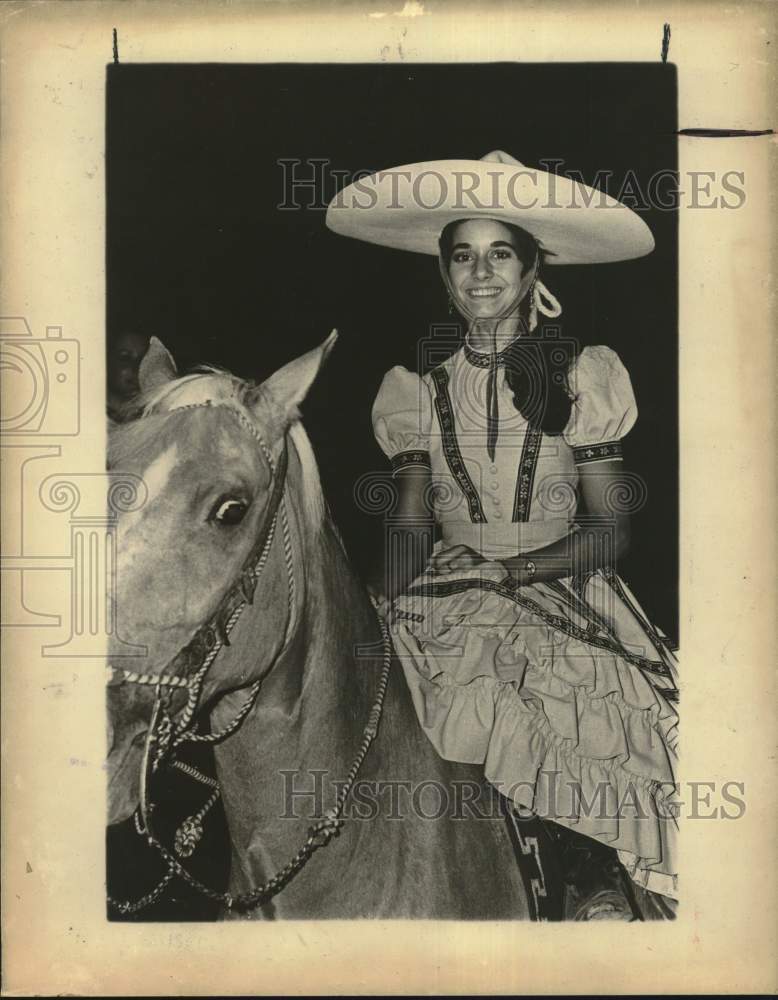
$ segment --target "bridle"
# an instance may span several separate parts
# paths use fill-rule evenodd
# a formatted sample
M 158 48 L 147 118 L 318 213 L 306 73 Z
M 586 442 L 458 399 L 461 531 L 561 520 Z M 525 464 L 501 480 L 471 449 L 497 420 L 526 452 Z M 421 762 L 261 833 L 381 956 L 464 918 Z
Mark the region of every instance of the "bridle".
M 379 617 L 383 641 L 383 660 L 376 698 L 369 714 L 360 745 L 345 781 L 340 783 L 335 803 L 309 830 L 307 840 L 287 864 L 261 886 L 236 896 L 212 889 L 198 880 L 183 866 L 179 858 L 191 856 L 203 834 L 202 819 L 219 798 L 218 782 L 179 760 L 172 759 L 169 764 L 212 789 L 204 807 L 181 823 L 175 837 L 174 854 L 163 844 L 155 832 L 153 822 L 154 806 L 149 791 L 151 777 L 183 743 L 220 743 L 236 732 L 255 704 L 262 684 L 262 677 L 252 683 L 242 704 L 230 721 L 217 732 L 201 733 L 193 722 L 206 676 L 222 647 L 230 645 L 229 636 L 245 607 L 252 604 L 257 585 L 268 560 L 280 518 L 287 580 L 288 616 L 285 637 L 275 663 L 287 648 L 294 630 L 297 599 L 292 543 L 285 497 L 287 484 L 288 446 L 286 435 L 277 465 L 267 444 L 251 421 L 230 407 L 258 443 L 271 470 L 272 486 L 262 527 L 236 581 L 222 601 L 216 613 L 171 660 L 160 674 L 144 673 L 108 666 L 109 683 L 154 686 L 155 699 L 141 767 L 140 803 L 134 815 L 135 828 L 162 857 L 168 869 L 156 887 L 137 901 L 120 901 L 108 895 L 108 903 L 123 914 L 136 913 L 158 900 L 173 877 L 178 877 L 206 897 L 231 909 L 248 910 L 269 901 L 302 869 L 314 852 L 338 835 L 343 824 L 342 810 L 364 759 L 377 734 L 391 666 L 392 644 L 385 621 Z M 171 691 L 185 690 L 188 698 L 179 715 L 171 706 Z

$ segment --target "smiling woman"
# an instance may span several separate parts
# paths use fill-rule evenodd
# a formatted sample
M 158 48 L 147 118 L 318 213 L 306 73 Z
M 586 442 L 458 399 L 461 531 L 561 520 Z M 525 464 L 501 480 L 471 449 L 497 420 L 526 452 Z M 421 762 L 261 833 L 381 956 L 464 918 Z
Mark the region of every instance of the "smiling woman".
M 558 318 L 562 308 L 540 279 L 540 264 L 585 263 L 643 256 L 654 247 L 647 225 L 626 207 L 587 195 L 587 210 L 560 212 L 556 200 L 539 198 L 526 210 L 509 195 L 527 168 L 499 150 L 478 162 L 443 161 L 436 166 L 451 191 L 458 172 L 479 175 L 497 196 L 470 218 L 451 202 L 432 210 L 409 201 L 389 212 L 382 172 L 360 183 L 375 195 L 374 210 L 351 209 L 348 188 L 331 204 L 327 220 L 335 232 L 437 255 L 450 300 L 469 325 L 462 348 L 422 377 L 396 366 L 385 377 L 372 410 L 376 438 L 393 465 L 397 491 L 393 561 L 386 573 L 384 600 L 421 725 L 444 760 L 484 764 L 486 777 L 511 801 L 518 815 L 529 810 L 589 838 L 590 873 L 597 868 L 595 844 L 615 848 L 623 868 L 641 888 L 675 899 L 677 874 L 673 804 L 677 734 L 675 659 L 663 637 L 650 623 L 615 570 L 630 544 L 630 502 L 635 483 L 623 469 L 621 441 L 638 415 L 629 375 L 612 348 L 560 343 L 559 331 L 537 317 Z M 574 915 L 576 919 L 633 919 L 635 891 L 595 876 Z M 535 187 L 547 195 L 552 179 L 536 170 Z M 427 163 L 397 169 L 401 176 L 434 169 Z M 614 868 L 606 853 L 602 869 Z
M 561 306 L 539 279 L 541 253 L 538 244 L 531 235 L 516 225 L 491 219 L 475 219 L 447 224 L 439 239 L 441 274 L 451 302 L 465 316 L 473 320 L 467 341 L 475 351 L 494 354 L 516 342 L 518 322 L 530 333 L 536 331 L 538 306 L 548 318 L 555 318 L 561 314 Z M 554 368 L 551 355 L 560 353 L 559 340 L 539 337 L 535 343 L 538 364 L 517 364 L 516 351 L 509 352 L 509 362 L 505 366 L 505 382 L 514 394 L 514 405 L 529 420 L 537 416 L 543 429 L 551 433 L 560 433 L 570 417 L 570 400 L 562 381 L 546 377 Z M 495 433 L 496 368 L 491 372 L 488 391 L 491 421 L 489 448 L 493 452 L 492 437 Z M 534 415 L 532 411 L 542 401 L 542 412 Z
M 440 241 L 444 280 L 448 283 L 450 290 L 459 302 L 469 301 L 474 315 L 493 316 L 505 310 L 509 311 L 523 299 L 537 270 L 537 246 L 530 236 L 517 227 L 486 219 L 475 219 L 449 224 L 441 234 Z

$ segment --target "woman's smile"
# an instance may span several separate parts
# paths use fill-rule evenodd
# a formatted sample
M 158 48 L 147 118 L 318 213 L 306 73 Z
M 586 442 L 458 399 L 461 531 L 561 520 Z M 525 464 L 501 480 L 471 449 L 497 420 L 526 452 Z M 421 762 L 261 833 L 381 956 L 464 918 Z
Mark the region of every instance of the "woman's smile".
M 484 319 L 500 315 L 517 305 L 522 293 L 522 280 L 527 266 L 519 255 L 511 230 L 500 222 L 490 219 L 463 220 L 457 225 L 453 235 L 453 245 L 447 262 L 449 283 L 451 295 L 465 314 L 473 318 Z

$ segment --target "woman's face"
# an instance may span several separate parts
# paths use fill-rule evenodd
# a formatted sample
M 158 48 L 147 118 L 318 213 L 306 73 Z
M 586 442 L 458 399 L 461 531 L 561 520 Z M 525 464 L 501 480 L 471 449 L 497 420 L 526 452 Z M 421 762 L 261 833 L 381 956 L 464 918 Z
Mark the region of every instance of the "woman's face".
M 477 319 L 505 315 L 506 311 L 517 305 L 527 288 L 522 289 L 522 279 L 532 267 L 532 262 L 525 264 L 519 257 L 510 228 L 495 220 L 485 219 L 473 219 L 457 223 L 452 232 L 452 248 L 448 266 L 450 289 L 456 304 L 464 314 Z

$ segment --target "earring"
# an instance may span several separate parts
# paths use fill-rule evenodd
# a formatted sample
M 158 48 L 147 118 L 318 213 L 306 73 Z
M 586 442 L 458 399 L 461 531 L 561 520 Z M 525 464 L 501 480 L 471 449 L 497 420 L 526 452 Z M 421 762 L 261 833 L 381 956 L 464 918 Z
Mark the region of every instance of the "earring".
M 448 298 L 448 309 L 449 315 L 453 316 L 455 312 L 455 308 L 453 300 L 451 295 L 449 293 Z

